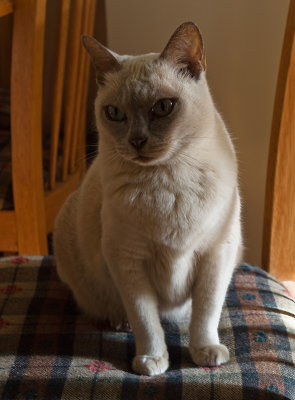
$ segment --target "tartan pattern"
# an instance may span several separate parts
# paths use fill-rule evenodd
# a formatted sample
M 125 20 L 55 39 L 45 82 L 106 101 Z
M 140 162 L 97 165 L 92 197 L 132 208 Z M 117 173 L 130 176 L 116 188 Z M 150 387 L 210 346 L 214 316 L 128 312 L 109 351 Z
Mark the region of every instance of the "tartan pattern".
M 131 371 L 131 361 L 135 351 L 135 345 L 132 331 L 115 332 L 105 323 L 92 321 L 78 312 L 70 292 L 57 278 L 54 256 L 44 257 L 26 257 L 6 258 L 0 259 L 0 396 L 1 400 L 80 399 L 120 399 L 124 400 L 135 399 L 187 399 L 247 399 L 295 399 L 295 302 L 284 287 L 272 277 L 258 267 L 241 265 L 234 274 L 223 309 L 220 325 L 221 341 L 229 347 L 231 358 L 227 364 L 213 368 L 202 368 L 193 364 L 188 351 L 188 338 L 183 326 L 164 324 L 170 359 L 170 367 L 166 373 L 155 377 L 138 376 Z

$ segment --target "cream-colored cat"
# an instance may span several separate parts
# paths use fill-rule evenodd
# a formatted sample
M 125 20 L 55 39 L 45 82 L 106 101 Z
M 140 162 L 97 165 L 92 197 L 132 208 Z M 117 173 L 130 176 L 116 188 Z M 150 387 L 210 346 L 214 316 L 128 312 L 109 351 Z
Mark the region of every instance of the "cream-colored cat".
M 212 101 L 205 77 L 205 60 L 202 36 L 194 23 L 185 23 L 178 28 L 161 54 L 152 54 L 141 56 L 120 56 L 108 50 L 91 37 L 83 36 L 83 42 L 95 65 L 98 87 L 95 111 L 99 137 L 99 155 L 92 164 L 80 188 L 68 198 L 56 221 L 54 246 L 60 278 L 71 288 L 79 306 L 87 313 L 97 318 L 109 319 L 116 328 L 128 319 L 136 339 L 136 355 L 131 366 L 137 373 L 151 375 L 163 373 L 168 367 L 168 355 L 160 317 L 179 319 L 191 316 L 190 329 L 190 352 L 195 364 L 213 366 L 229 361 L 229 351 L 219 341 L 218 326 L 223 303 L 233 270 L 239 260 L 241 245 L 240 218 L 240 203 L 237 179 L 237 162 L 228 132 Z

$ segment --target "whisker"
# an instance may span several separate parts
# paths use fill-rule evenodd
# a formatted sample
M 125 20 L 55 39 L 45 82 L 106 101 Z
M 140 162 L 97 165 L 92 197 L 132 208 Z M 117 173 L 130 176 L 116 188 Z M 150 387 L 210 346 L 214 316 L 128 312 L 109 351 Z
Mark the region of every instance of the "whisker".
M 182 157 L 183 161 L 190 165 L 193 163 L 198 162 L 198 158 L 194 157 L 193 156 L 182 151 L 181 152 L 180 150 L 179 155 Z
M 97 151 L 92 151 L 94 152 L 89 153 L 84 156 L 81 157 L 76 160 L 77 164 L 82 163 L 84 161 L 88 161 L 94 159 L 97 155 L 98 154 Z

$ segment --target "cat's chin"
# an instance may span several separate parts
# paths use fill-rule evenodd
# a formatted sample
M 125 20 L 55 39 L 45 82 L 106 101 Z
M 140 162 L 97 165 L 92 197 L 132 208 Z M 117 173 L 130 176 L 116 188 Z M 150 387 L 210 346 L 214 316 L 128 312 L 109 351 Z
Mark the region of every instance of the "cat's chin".
M 137 154 L 138 155 L 123 155 L 121 152 L 121 157 L 127 161 L 138 165 L 145 166 L 150 166 L 159 164 L 161 160 L 161 157 L 149 156 Z
M 142 165 L 153 165 L 157 163 L 157 159 L 150 157 L 148 157 L 140 155 L 135 157 L 130 160 L 137 164 Z
M 118 154 L 123 160 L 139 165 L 144 166 L 148 166 L 155 165 L 159 163 L 160 157 L 150 156 L 139 154 L 130 154 L 119 151 L 118 150 Z
M 140 153 L 135 154 L 125 153 L 118 151 L 118 152 L 122 158 L 129 162 L 142 166 L 152 166 L 164 164 L 171 158 L 172 154 L 170 151 L 165 152 L 143 153 L 144 154 Z
M 162 165 L 166 163 L 167 162 L 167 158 L 163 157 L 150 157 L 142 156 L 138 156 L 128 160 L 138 165 L 143 166 L 147 166 L 145 167 L 151 166 Z

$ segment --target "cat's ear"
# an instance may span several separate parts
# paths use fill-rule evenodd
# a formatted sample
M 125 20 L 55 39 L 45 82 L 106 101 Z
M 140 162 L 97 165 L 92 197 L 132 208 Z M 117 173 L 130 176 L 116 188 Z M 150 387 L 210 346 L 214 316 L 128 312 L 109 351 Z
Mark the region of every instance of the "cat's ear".
M 186 22 L 178 27 L 170 39 L 160 56 L 160 59 L 165 59 L 172 63 L 181 69 L 187 69 L 192 76 L 198 76 L 202 70 L 205 71 L 206 67 L 205 54 L 202 36 L 197 26 L 191 22 Z
M 82 35 L 82 42 L 85 48 L 91 57 L 93 63 L 95 68 L 97 82 L 103 84 L 104 80 L 104 75 L 108 72 L 120 68 L 120 65 L 114 54 L 101 44 L 92 37 L 88 35 Z

